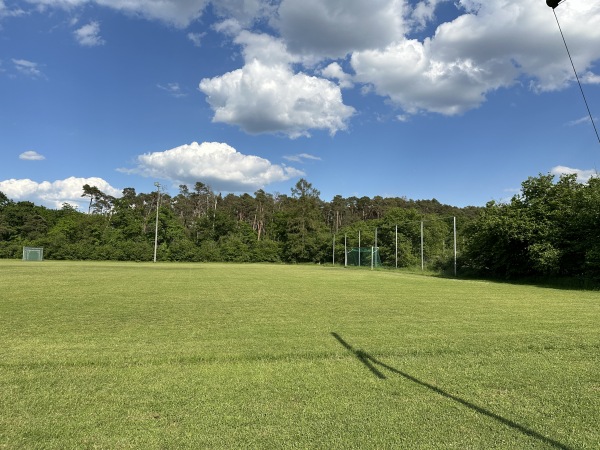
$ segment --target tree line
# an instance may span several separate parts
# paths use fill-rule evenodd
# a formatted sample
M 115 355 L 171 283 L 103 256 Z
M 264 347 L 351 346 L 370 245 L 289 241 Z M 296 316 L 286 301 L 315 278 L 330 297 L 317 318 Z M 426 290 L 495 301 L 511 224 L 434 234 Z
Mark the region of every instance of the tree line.
M 94 186 L 82 186 L 82 197 L 89 199 L 86 212 L 66 204 L 58 211 L 26 201 L 14 202 L 0 191 L 0 258 L 20 258 L 23 246 L 43 246 L 46 259 L 151 261 L 153 256 L 156 225 L 158 216 L 157 259 L 161 261 L 216 261 L 304 263 L 331 263 L 335 252 L 336 263 L 343 264 L 345 248 L 360 246 L 367 247 L 377 244 L 384 267 L 418 267 L 423 259 L 430 270 L 449 270 L 454 264 L 454 218 L 456 218 L 460 273 L 507 278 L 538 275 L 599 278 L 600 268 L 600 180 L 593 178 L 587 183 L 577 183 L 575 176 L 563 176 L 557 180 L 551 175 L 539 175 L 523 182 L 521 192 L 505 203 L 490 202 L 484 208 L 470 207 L 460 208 L 442 204 L 436 200 L 410 200 L 403 197 L 335 197 L 329 202 L 321 200 L 319 191 L 304 179 L 299 180 L 289 194 L 272 194 L 260 189 L 253 194 L 218 194 L 202 182 L 180 186 L 176 196 L 158 192 L 138 193 L 132 188 L 126 188 L 119 199 L 108 195 Z
M 478 217 L 467 229 L 468 242 L 462 257 L 463 270 L 469 270 L 477 274 L 508 278 L 535 276 L 555 277 L 559 276 L 574 277 L 600 281 L 600 178 L 593 177 L 586 183 L 578 183 L 575 175 L 563 175 L 557 181 L 553 175 L 539 175 L 522 182 L 521 192 L 506 203 L 489 202 L 480 212 Z

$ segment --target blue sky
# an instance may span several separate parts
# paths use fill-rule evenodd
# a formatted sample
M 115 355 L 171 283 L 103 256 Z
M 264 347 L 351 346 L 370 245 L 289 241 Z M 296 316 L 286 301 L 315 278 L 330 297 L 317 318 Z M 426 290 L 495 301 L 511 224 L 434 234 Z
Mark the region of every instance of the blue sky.
M 174 196 L 180 184 L 201 181 L 219 192 L 254 192 L 259 189 L 287 194 L 300 177 L 305 178 L 329 201 L 334 195 L 431 199 L 456 206 L 483 205 L 490 200 L 503 201 L 515 194 L 525 178 L 543 173 L 577 173 L 583 182 L 599 168 L 600 147 L 572 71 L 552 10 L 541 0 L 459 0 L 32 0 L 22 1 L 0 0 L 0 190 L 16 201 L 26 200 L 56 208 L 66 202 L 77 204 L 86 182 L 116 197 L 126 187 L 149 193 L 158 181 Z M 567 0 L 556 9 L 595 120 L 600 116 L 600 1 Z

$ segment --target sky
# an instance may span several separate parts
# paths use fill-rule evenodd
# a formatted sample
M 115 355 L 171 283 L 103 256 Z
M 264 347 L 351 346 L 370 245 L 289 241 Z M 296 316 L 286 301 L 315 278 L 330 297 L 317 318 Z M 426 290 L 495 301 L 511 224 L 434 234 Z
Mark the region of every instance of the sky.
M 182 183 L 192 187 L 198 180 L 224 194 L 263 191 L 288 195 L 300 178 L 308 180 L 326 202 L 337 196 L 426 198 L 461 207 L 509 200 L 530 175 L 575 173 L 583 183 L 600 167 L 600 145 L 572 69 L 554 14 L 542 0 L 0 0 L 0 190 L 14 201 L 29 201 L 55 209 L 67 202 L 85 211 L 82 187 L 86 183 L 118 198 L 125 187 L 148 194 L 158 181 L 164 191 L 176 196 Z M 595 122 L 600 126 L 600 0 L 566 0 L 555 9 Z

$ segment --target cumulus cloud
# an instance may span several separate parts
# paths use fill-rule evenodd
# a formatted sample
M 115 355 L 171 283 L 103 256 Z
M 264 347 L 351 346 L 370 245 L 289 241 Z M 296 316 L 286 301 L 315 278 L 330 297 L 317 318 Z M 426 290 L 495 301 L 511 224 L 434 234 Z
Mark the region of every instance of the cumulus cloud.
M 416 40 L 405 40 L 400 43 L 392 45 L 383 50 L 370 50 L 353 54 L 351 62 L 356 74 L 355 79 L 364 83 L 372 84 L 377 94 L 388 97 L 407 112 L 413 114 L 423 111 L 430 111 L 448 115 L 460 114 L 481 104 L 485 98 L 485 92 L 513 83 L 514 71 L 506 75 L 499 67 L 480 67 L 469 59 L 447 62 L 433 59 L 429 47 Z
M 248 26 L 259 19 L 269 17 L 275 12 L 275 5 L 270 0 L 213 0 L 212 3 L 216 11 L 220 16 L 232 18 L 243 26 Z
M 243 54 L 246 62 L 251 62 L 257 60 L 266 65 L 275 65 L 299 62 L 300 58 L 288 52 L 287 46 L 284 40 L 262 33 L 254 33 L 243 30 L 233 39 L 235 43 L 243 47 Z
M 337 81 L 340 88 L 351 88 L 358 83 L 364 93 L 374 93 L 387 98 L 404 112 L 399 117 L 426 112 L 454 115 L 479 107 L 490 92 L 520 83 L 529 84 L 534 91 L 541 92 L 565 88 L 574 78 L 550 9 L 536 0 L 509 2 L 505 0 L 461 0 L 457 2 L 457 18 L 439 25 L 432 36 L 421 40 L 407 38 L 409 33 L 432 22 L 438 5 L 445 0 L 424 0 L 410 4 L 402 0 L 304 0 L 282 0 L 270 22 L 280 33 L 280 38 L 243 31 L 239 22 L 225 28 L 237 36 L 234 43 L 242 45 L 246 66 L 217 78 L 202 80 L 200 87 L 215 110 L 214 120 L 238 125 L 249 133 L 280 131 L 294 137 L 307 134 L 310 128 L 328 129 L 332 134 L 339 130 L 339 123 L 316 126 L 298 119 L 293 100 L 284 91 L 278 93 L 283 100 L 277 112 L 261 121 L 260 107 L 273 106 L 269 98 L 283 80 L 308 81 L 309 77 L 299 67 L 303 66 L 308 74 L 315 63 L 325 63 L 326 67 L 313 74 Z M 561 21 L 570 32 L 575 62 L 587 83 L 598 83 L 600 77 L 591 71 L 594 62 L 600 58 L 600 47 L 589 43 L 600 41 L 600 3 L 568 2 L 560 6 Z M 327 117 L 337 117 L 345 125 L 351 114 L 347 106 L 334 109 Z M 343 71 L 339 59 L 348 56 L 353 75 Z M 246 86 L 258 93 L 259 99 L 254 103 Z M 290 123 L 300 124 L 288 132 Z
M 350 61 L 356 73 L 356 80 L 373 86 L 376 93 L 389 98 L 408 113 L 431 111 L 449 115 L 458 114 L 477 107 L 484 102 L 488 93 L 499 88 L 508 87 L 524 78 L 531 80 L 532 89 L 540 92 L 562 88 L 574 78 L 556 24 L 549 8 L 537 1 L 527 0 L 516 3 L 503 0 L 461 0 L 459 4 L 465 12 L 453 21 L 440 24 L 433 36 L 422 41 L 403 39 L 391 43 L 385 47 L 354 52 Z M 600 3 L 568 2 L 561 6 L 561 20 L 572 33 L 569 37 L 574 49 L 576 65 L 582 71 L 588 70 L 594 60 L 600 59 L 600 47 L 589 43 L 600 40 Z M 595 75 L 591 73 L 586 79 L 595 80 Z
M 200 17 L 210 2 L 220 22 L 212 27 L 241 46 L 245 62 L 239 70 L 201 81 L 200 86 L 215 112 L 214 120 L 239 126 L 249 133 L 278 132 L 294 137 L 308 134 L 311 129 L 326 129 L 332 134 L 345 127 L 354 110 L 342 102 L 339 89 L 356 87 L 364 93 L 385 97 L 400 110 L 402 116 L 427 112 L 455 115 L 481 106 L 491 92 L 520 83 L 539 93 L 565 88 L 575 80 L 551 10 L 540 0 L 456 0 L 456 18 L 440 24 L 428 38 L 410 39 L 415 31 L 423 31 L 436 20 L 435 14 L 441 0 L 189 0 L 28 0 L 45 7 L 72 8 L 89 4 L 95 4 L 184 28 Z M 600 84 L 600 75 L 593 72 L 595 63 L 600 57 L 600 2 L 571 1 L 562 3 L 556 11 L 567 37 L 575 64 L 584 83 Z M 17 69 L 31 77 L 41 76 L 40 67 L 22 64 Z M 188 32 L 188 38 L 198 46 L 202 35 Z M 265 31 L 270 24 L 269 34 L 252 33 L 257 25 Z M 325 100 L 322 111 L 315 107 L 321 98 Z M 293 86 L 302 96 L 295 96 L 287 86 Z M 7 11 L 4 2 L 0 0 L 0 11 Z M 282 104 L 273 104 L 273 99 L 279 96 Z M 275 105 L 275 111 L 260 108 Z M 337 81 L 337 86 L 320 76 Z
M 44 76 L 39 68 L 39 64 L 34 62 L 23 59 L 12 59 L 13 64 L 15 69 L 20 73 L 30 78 L 43 78 Z
M 120 169 L 121 172 L 138 174 L 143 176 L 169 180 L 181 184 L 193 184 L 200 181 L 210 186 L 216 191 L 235 192 L 252 192 L 272 183 L 285 181 L 295 177 L 304 176 L 303 172 L 291 167 L 276 165 L 261 157 L 250 155 L 244 155 L 225 143 L 207 142 L 199 144 L 195 142 L 188 145 L 183 145 L 169 150 L 141 155 L 137 157 L 137 167 L 133 169 Z
M 83 46 L 88 46 L 90 47 L 104 45 L 105 41 L 101 38 L 100 33 L 100 26 L 98 22 L 94 21 L 86 25 L 85 25 L 74 31 L 74 35 L 78 43 Z
M 347 128 L 346 121 L 354 114 L 354 108 L 344 105 L 339 87 L 330 81 L 301 73 L 296 74 L 286 65 L 268 66 L 255 59 L 242 68 L 213 79 L 203 79 L 200 84 L 200 90 L 207 95 L 207 100 L 215 112 L 213 121 L 237 125 L 249 133 L 283 133 L 293 138 L 308 136 L 311 129 L 326 130 L 332 135 Z
M 106 181 L 98 177 L 84 178 L 71 177 L 64 180 L 59 180 L 52 182 L 44 181 L 40 183 L 29 179 L 11 179 L 0 182 L 0 190 L 7 195 L 7 197 L 15 201 L 29 201 L 52 208 L 60 209 L 65 202 L 78 207 L 83 211 L 87 211 L 86 206 L 89 201 L 82 198 L 83 189 L 83 185 L 88 184 L 96 187 L 106 194 L 116 197 L 121 197 L 121 191 L 113 187 Z
M 19 155 L 19 159 L 23 160 L 34 161 L 45 160 L 45 157 L 35 151 L 27 151 Z
M 201 17 L 207 5 L 211 2 L 217 15 L 231 17 L 245 25 L 249 25 L 256 21 L 273 14 L 275 6 L 271 0 L 26 0 L 30 3 L 38 5 L 40 10 L 52 7 L 71 9 L 89 4 L 93 4 L 110 8 L 119 11 L 153 20 L 159 20 L 180 28 L 185 28 L 197 19 Z M 8 8 L 4 5 L 4 1 L 0 0 L 0 19 L 3 12 L 8 15 Z
M 283 0 L 278 9 L 278 13 L 273 22 L 289 45 L 291 51 L 295 53 L 308 54 L 335 58 L 342 57 L 355 51 L 383 47 L 392 42 L 402 39 L 406 30 L 404 16 L 407 7 L 405 0 L 302 0 Z
M 447 0 L 423 0 L 414 5 L 413 11 L 411 13 L 411 17 L 414 24 L 417 29 L 422 29 L 430 22 L 435 19 L 435 10 L 438 4 L 444 1 L 449 1 Z
M 230 18 L 217 23 L 213 25 L 214 30 L 225 35 L 230 36 L 235 36 L 239 34 L 243 31 L 243 28 L 239 21 L 234 19 Z
M 150 19 L 159 20 L 181 28 L 185 28 L 193 21 L 201 16 L 209 0 L 27 0 L 31 3 L 37 4 L 43 7 L 59 7 L 68 9 L 87 4 L 95 4 L 111 8 L 115 10 L 144 17 Z
M 286 43 L 281 39 L 262 33 L 252 33 L 238 28 L 238 22 L 219 23 L 219 29 L 223 32 L 235 34 L 234 43 L 241 46 L 245 64 L 242 68 L 217 77 L 202 79 L 198 87 L 207 97 L 208 102 L 214 110 L 213 121 L 236 125 L 251 134 L 268 133 L 281 133 L 292 137 L 309 136 L 310 129 L 327 130 L 332 135 L 347 127 L 346 122 L 354 113 L 354 109 L 344 104 L 339 87 L 328 80 L 301 72 L 297 73 L 292 69 L 292 64 L 301 62 L 303 58 L 288 51 Z
M 597 170 L 587 169 L 577 169 L 564 166 L 556 166 L 551 170 L 551 174 L 557 176 L 566 175 L 570 175 L 574 174 L 577 175 L 577 181 L 581 183 L 586 183 L 590 178 L 599 176 Z
M 334 79 L 338 80 L 338 83 L 341 88 L 351 88 L 355 85 L 352 80 L 352 75 L 345 73 L 340 64 L 336 62 L 332 62 L 326 67 L 320 71 L 321 75 L 329 79 Z
M 533 87 L 541 91 L 555 90 L 565 86 L 567 82 L 575 80 L 555 19 L 550 9 L 536 0 L 529 0 L 517 3 L 508 3 L 504 0 L 494 0 L 490 2 L 465 1 L 461 2 L 469 8 L 469 14 L 464 15 L 452 22 L 441 26 L 436 34 L 434 49 L 447 60 L 458 57 L 457 50 L 464 55 L 469 55 L 476 64 L 483 65 L 495 59 L 505 66 L 512 64 L 518 69 L 520 74 L 533 79 Z M 592 44 L 600 39 L 600 4 L 596 2 L 566 2 L 556 10 L 563 29 L 568 30 L 567 36 L 575 64 L 580 73 L 585 73 L 593 61 L 600 58 L 600 47 Z

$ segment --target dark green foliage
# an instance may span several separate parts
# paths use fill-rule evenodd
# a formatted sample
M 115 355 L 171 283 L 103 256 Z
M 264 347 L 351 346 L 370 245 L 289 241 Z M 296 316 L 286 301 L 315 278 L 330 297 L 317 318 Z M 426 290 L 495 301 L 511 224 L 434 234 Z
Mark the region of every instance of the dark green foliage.
M 339 237 L 346 233 L 356 240 L 356 233 L 361 229 L 364 245 L 372 245 L 375 227 L 379 230 L 379 246 L 384 265 L 395 266 L 395 225 L 399 226 L 399 267 L 414 266 L 420 262 L 420 239 L 419 222 L 424 219 L 429 221 L 425 229 L 425 259 L 429 266 L 442 257 L 439 248 L 442 240 L 447 239 L 448 229 L 435 222 L 441 214 L 454 214 L 463 217 L 473 216 L 471 208 L 463 210 L 440 204 L 437 200 L 415 201 L 400 198 L 336 197 L 330 202 L 321 201 L 318 190 L 302 178 L 291 190 L 291 195 L 270 194 L 260 190 L 251 195 L 216 194 L 206 185 L 200 182 L 191 187 L 181 184 L 179 194 L 174 197 L 162 193 L 158 214 L 158 238 L 157 259 L 173 261 L 200 261 L 330 263 L 333 258 L 332 251 L 333 239 L 336 234 L 336 263 L 343 262 L 343 243 Z M 20 258 L 24 244 L 44 246 L 46 259 L 77 260 L 120 260 L 147 261 L 153 258 L 155 227 L 158 197 L 156 192 L 139 194 L 132 188 L 124 188 L 122 198 L 112 198 L 94 186 L 84 185 L 81 196 L 90 199 L 84 214 L 66 203 L 61 210 L 51 210 L 26 202 L 14 203 L 4 195 L 0 195 L 0 257 Z
M 175 197 L 162 193 L 158 210 L 158 238 L 157 259 L 165 261 L 198 261 L 332 263 L 335 245 L 335 264 L 344 264 L 344 241 L 348 248 L 359 246 L 358 237 L 360 233 L 362 247 L 378 246 L 383 265 L 389 267 L 421 267 L 421 223 L 423 227 L 423 262 L 428 269 L 454 272 L 453 216 L 457 218 L 459 270 L 464 273 L 505 278 L 537 276 L 553 277 L 562 276 L 600 281 L 600 179 L 592 178 L 587 184 L 577 183 L 575 176 L 564 176 L 557 180 L 551 175 L 539 175 L 523 182 L 521 193 L 507 203 L 490 202 L 485 208 L 458 208 L 440 204 L 436 199 L 415 201 L 402 198 L 334 197 L 331 202 L 321 201 L 318 190 L 302 178 L 292 189 L 291 195 L 269 194 L 260 189 L 253 195 L 216 194 L 205 184 L 198 182 L 191 188 L 183 184 Z M 78 260 L 117 260 L 150 261 L 153 256 L 158 196 L 156 192 L 139 194 L 132 188 L 124 188 L 122 198 L 109 197 L 95 186 L 82 186 L 82 196 L 90 198 L 89 213 L 82 213 L 66 203 L 61 210 L 53 210 L 27 202 L 14 202 L 0 191 L 0 258 L 21 258 L 23 246 L 43 246 L 45 259 Z
M 593 178 L 586 184 L 578 183 L 574 175 L 562 176 L 556 183 L 552 175 L 542 175 L 523 181 L 521 193 L 506 204 L 489 203 L 468 229 L 468 242 L 464 256 L 464 263 L 467 268 L 478 274 L 512 278 L 526 276 L 559 276 L 596 278 L 600 277 L 600 180 Z
M 325 260 L 327 240 L 329 240 L 330 234 L 323 220 L 321 212 L 321 202 L 318 191 L 309 183 L 302 178 L 292 189 L 292 198 L 288 200 L 286 213 L 278 215 L 278 238 L 283 244 L 283 259 L 288 262 L 320 262 Z

